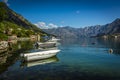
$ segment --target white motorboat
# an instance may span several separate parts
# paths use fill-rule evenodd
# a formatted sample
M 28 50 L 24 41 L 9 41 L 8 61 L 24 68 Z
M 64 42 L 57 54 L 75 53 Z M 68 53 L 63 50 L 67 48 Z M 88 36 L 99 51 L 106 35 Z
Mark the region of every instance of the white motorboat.
M 41 47 L 37 48 L 37 49 L 42 50 L 57 50 L 58 48 L 58 47 L 46 48 L 39 48 Z
M 41 48 L 46 48 L 55 47 L 57 43 L 55 42 L 46 42 L 42 43 L 40 42 L 36 42 L 35 46 L 37 46 Z
M 57 49 L 56 50 L 52 50 L 42 51 L 29 53 L 21 54 L 21 56 L 23 56 L 25 61 L 32 61 L 40 59 L 44 59 L 49 58 L 54 56 L 59 52 L 61 51 Z
M 52 42 L 56 42 L 61 40 L 56 38 L 51 38 L 51 39 L 47 41 Z

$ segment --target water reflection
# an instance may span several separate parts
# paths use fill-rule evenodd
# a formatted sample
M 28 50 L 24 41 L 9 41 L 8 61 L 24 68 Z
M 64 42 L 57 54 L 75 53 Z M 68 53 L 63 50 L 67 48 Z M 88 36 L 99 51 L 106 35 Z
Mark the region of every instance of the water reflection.
M 14 63 L 17 57 L 17 54 L 13 54 L 8 51 L 7 52 L 0 54 L 0 73 L 1 73 L 7 70 L 7 69 L 10 65 Z
M 108 48 L 108 54 L 109 52 L 111 54 L 109 51 L 111 48 L 113 50 L 112 54 L 118 55 L 120 55 L 120 39 L 119 38 L 115 39 L 117 38 L 106 39 L 102 39 L 98 38 L 97 40 L 99 43 L 99 45 L 103 45 L 104 48 Z
M 18 60 L 19 58 L 20 53 L 25 52 L 23 51 L 29 50 L 33 48 L 32 43 L 33 45 L 33 42 L 27 41 L 23 42 L 19 41 L 18 42 L 10 43 L 10 46 L 7 50 L 7 51 L 0 53 L 0 74 L 8 69 L 8 67 Z M 20 47 L 21 47 L 21 48 L 20 49 Z
M 49 63 L 58 62 L 60 60 L 55 56 L 47 59 L 40 60 L 29 62 L 22 62 L 21 65 L 22 69 L 24 67 L 30 67 L 40 65 L 48 64 Z
M 62 46 L 66 45 L 67 46 L 71 45 L 71 44 L 75 46 L 76 45 L 78 45 L 82 47 L 87 47 L 96 48 L 101 49 L 99 48 L 104 48 L 104 52 L 105 51 L 110 54 L 120 55 L 120 39 L 118 38 L 105 39 L 103 38 L 82 38 L 78 39 L 73 39 L 61 40 L 61 42 Z M 111 49 L 114 51 L 112 53 L 108 51 Z
M 8 54 L 6 51 L 5 53 L 1 53 L 0 56 L 0 64 L 2 64 L 6 63 L 7 58 Z

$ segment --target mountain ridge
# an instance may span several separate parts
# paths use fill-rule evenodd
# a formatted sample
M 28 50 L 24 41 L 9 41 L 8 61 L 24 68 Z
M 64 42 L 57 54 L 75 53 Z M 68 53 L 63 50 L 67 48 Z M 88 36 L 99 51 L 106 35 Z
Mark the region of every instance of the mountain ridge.
M 59 27 L 55 29 L 44 29 L 44 31 L 48 33 L 55 34 L 61 38 L 74 38 L 89 37 L 96 37 L 100 36 L 109 35 L 119 34 L 120 32 L 120 18 L 115 19 L 113 22 L 103 25 L 100 25 L 92 26 L 81 28 L 74 28 L 69 26 L 63 27 Z

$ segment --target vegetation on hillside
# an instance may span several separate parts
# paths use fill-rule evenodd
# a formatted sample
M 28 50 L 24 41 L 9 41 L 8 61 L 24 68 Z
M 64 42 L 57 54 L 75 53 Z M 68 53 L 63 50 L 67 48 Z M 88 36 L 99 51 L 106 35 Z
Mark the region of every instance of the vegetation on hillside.
M 16 35 L 18 37 L 30 37 L 28 36 L 33 35 L 36 33 L 33 31 L 28 29 L 28 30 L 22 27 L 10 22 L 6 21 L 2 21 L 1 23 L 0 21 L 0 39 L 5 39 L 6 41 L 8 35 L 9 36 Z
M 41 36 L 48 35 L 50 35 L 44 32 L 40 29 L 31 23 L 22 16 L 19 14 L 10 9 L 7 5 L 6 7 L 6 4 L 2 2 L 0 2 L 0 40 L 7 40 L 8 35 L 9 36 L 16 35 L 18 37 L 30 37 L 30 35 L 40 34 Z
M 5 4 L 1 2 L 0 3 L 0 21 L 2 21 L 6 19 L 7 18 L 8 18 L 7 12 L 4 7 L 5 7 Z

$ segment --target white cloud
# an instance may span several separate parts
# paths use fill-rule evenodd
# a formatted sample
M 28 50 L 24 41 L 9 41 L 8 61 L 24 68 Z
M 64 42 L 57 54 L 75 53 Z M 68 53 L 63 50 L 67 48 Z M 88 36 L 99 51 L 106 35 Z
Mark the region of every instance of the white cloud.
M 58 26 L 52 23 L 49 23 L 48 26 L 50 28 L 57 28 Z
M 60 27 L 63 27 L 63 25 L 60 25 Z
M 46 29 L 57 28 L 58 26 L 52 23 L 49 23 L 48 25 L 44 22 L 39 22 L 35 24 L 36 26 L 42 29 Z
M 42 29 L 47 29 L 47 26 L 45 22 L 39 22 L 35 24 L 36 26 Z

